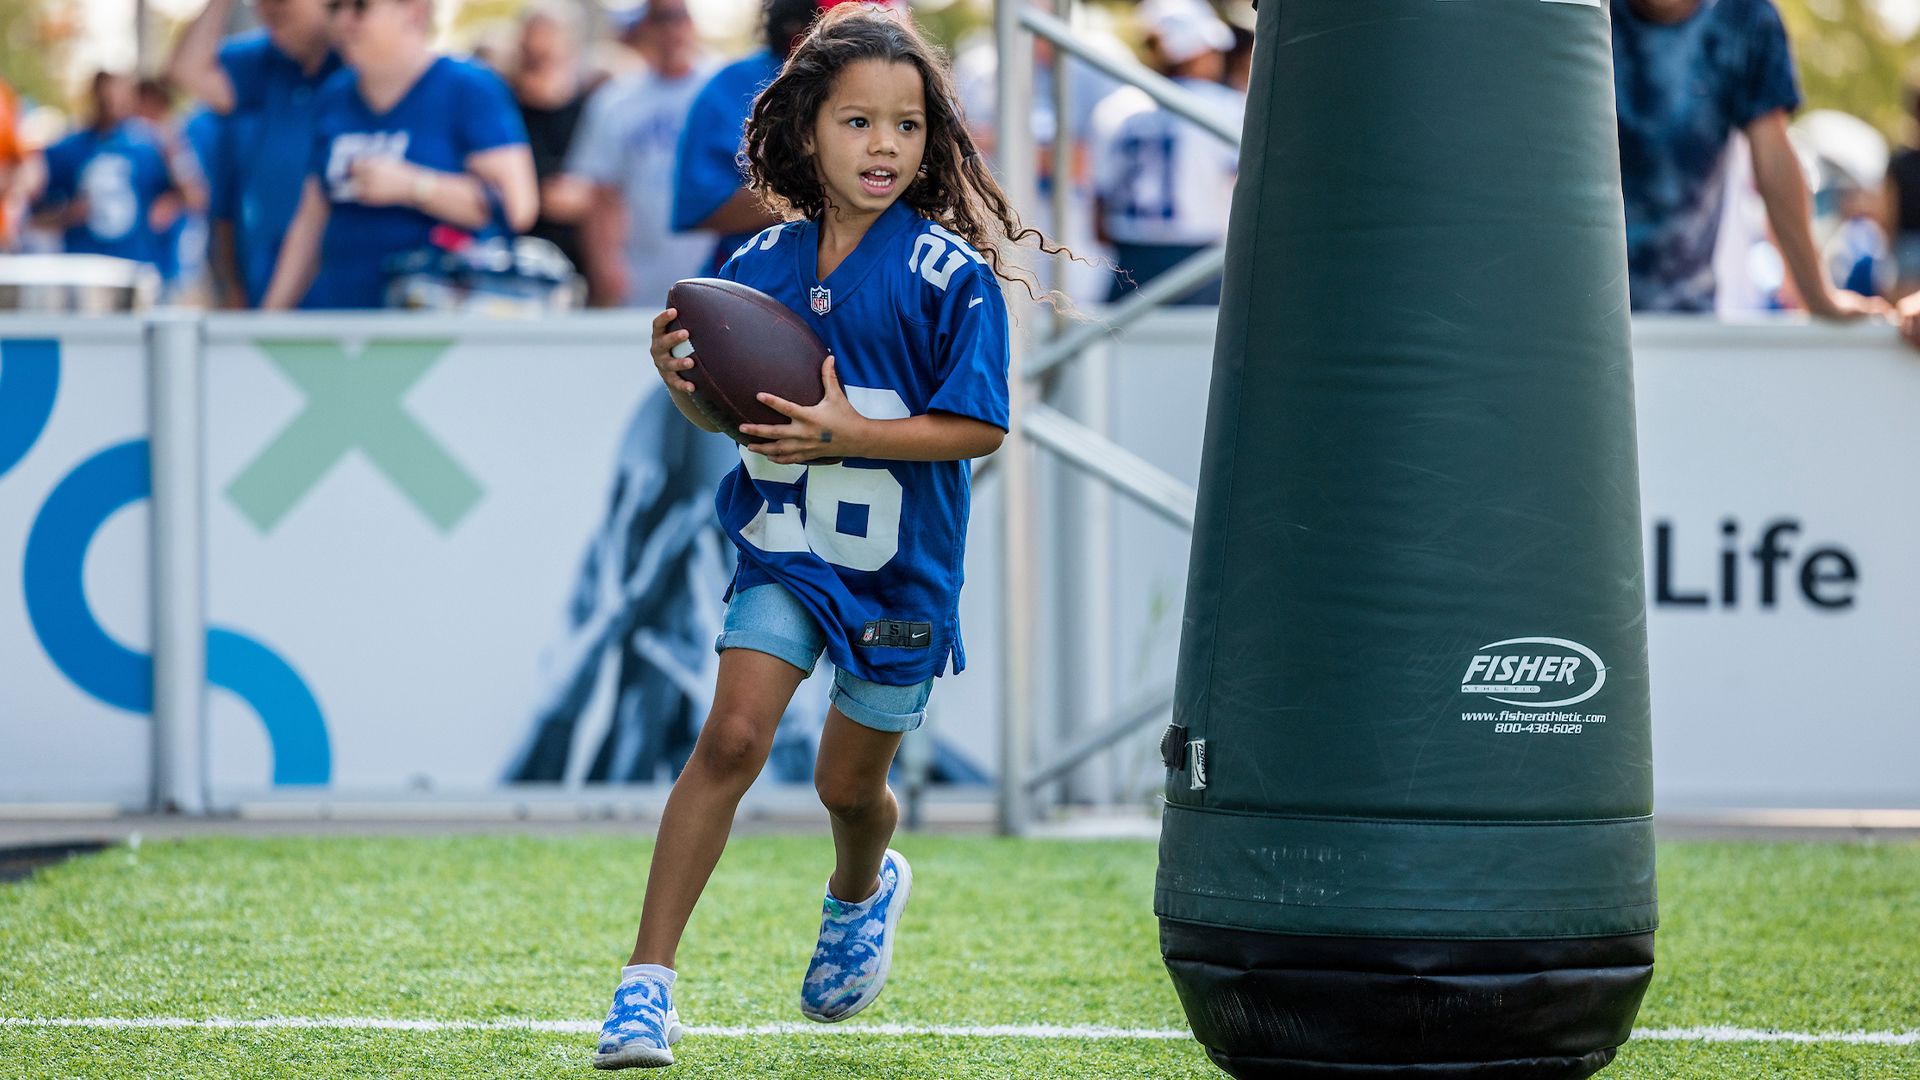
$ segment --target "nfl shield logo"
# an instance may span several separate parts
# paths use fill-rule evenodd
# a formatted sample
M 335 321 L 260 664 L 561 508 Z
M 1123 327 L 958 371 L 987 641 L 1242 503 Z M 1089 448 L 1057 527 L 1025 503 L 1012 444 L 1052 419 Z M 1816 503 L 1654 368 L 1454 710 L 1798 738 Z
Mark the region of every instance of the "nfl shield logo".
M 824 316 L 829 313 L 831 306 L 831 295 L 829 290 L 823 286 L 816 286 L 811 288 L 809 292 L 811 311 L 818 316 Z

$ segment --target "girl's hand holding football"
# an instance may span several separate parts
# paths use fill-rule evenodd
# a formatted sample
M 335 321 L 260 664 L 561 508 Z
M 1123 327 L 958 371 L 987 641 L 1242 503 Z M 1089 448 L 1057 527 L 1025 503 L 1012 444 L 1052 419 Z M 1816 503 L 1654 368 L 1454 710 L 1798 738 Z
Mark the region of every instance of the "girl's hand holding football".
M 830 354 L 823 363 L 822 374 L 825 394 L 819 405 L 801 406 L 769 393 L 757 394 L 758 400 L 790 418 L 791 422 L 783 425 L 742 424 L 739 430 L 743 434 L 773 441 L 752 445 L 747 448 L 778 464 L 798 464 L 825 458 L 863 456 L 857 446 L 859 436 L 869 421 L 852 407 L 837 376 L 834 359 Z
M 689 340 L 691 334 L 685 330 L 667 330 L 668 326 L 677 316 L 677 309 L 668 308 L 655 317 L 652 324 L 651 357 L 658 373 L 670 389 L 691 393 L 696 389 L 694 384 L 681 377 L 679 373 L 692 368 L 695 362 L 691 357 L 677 358 L 670 353 L 674 347 Z

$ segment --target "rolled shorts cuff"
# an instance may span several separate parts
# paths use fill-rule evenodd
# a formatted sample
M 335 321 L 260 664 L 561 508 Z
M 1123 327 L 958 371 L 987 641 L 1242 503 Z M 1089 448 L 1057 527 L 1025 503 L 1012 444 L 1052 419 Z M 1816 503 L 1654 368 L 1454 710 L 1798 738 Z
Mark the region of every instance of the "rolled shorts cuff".
M 769 655 L 786 662 L 804 672 L 812 674 L 821 652 L 819 645 L 796 641 L 763 629 L 727 629 L 719 635 L 714 646 L 716 653 L 732 649 L 745 649 Z
M 869 682 L 836 667 L 830 702 L 851 720 L 865 727 L 887 733 L 905 733 L 918 729 L 924 721 L 926 705 L 930 697 L 933 682 L 931 678 L 910 686 L 891 686 Z

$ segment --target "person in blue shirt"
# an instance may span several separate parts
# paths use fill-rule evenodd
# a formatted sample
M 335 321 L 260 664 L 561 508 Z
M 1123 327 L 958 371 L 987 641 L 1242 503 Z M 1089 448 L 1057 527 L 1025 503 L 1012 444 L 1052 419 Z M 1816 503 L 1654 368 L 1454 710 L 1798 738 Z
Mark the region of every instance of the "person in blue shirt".
M 1788 117 L 1801 100 L 1785 30 L 1771 0 L 1610 0 L 1617 104 L 1632 308 L 1641 311 L 1712 312 L 1715 298 L 1712 258 L 1725 198 L 1727 148 L 1734 131 L 1746 134 L 1756 186 L 1766 205 L 1775 240 L 1805 308 L 1818 318 L 1847 319 L 1886 312 L 1885 301 L 1834 288 L 1823 273 L 1823 262 L 1812 234 L 1810 197 L 1798 159 L 1788 139 Z
M 235 219 L 236 183 L 233 141 L 230 132 L 232 118 L 202 105 L 191 110 L 181 126 L 206 188 L 207 249 L 204 255 L 211 303 L 218 308 L 241 309 L 252 305 L 244 282 L 240 277 L 241 256 L 236 242 Z
M 333 31 L 348 66 L 322 88 L 315 105 L 314 135 L 301 204 L 283 244 L 263 308 L 371 308 L 385 306 L 385 266 L 390 256 L 426 247 L 440 225 L 476 237 L 524 233 L 537 213 L 538 196 L 533 164 L 519 114 L 503 81 L 482 66 L 433 53 L 430 47 L 432 0 L 336 0 Z
M 174 122 L 171 89 L 161 81 L 150 77 L 138 79 L 135 84 L 133 116 L 145 125 L 160 147 L 172 173 L 191 178 L 204 194 L 205 182 L 199 173 L 198 162 L 181 140 L 182 132 Z M 203 207 L 190 213 L 172 212 L 170 223 L 156 223 L 158 238 L 156 266 L 162 278 L 162 297 L 170 300 L 180 294 L 185 278 L 198 272 L 199 268 L 188 249 L 193 244 L 189 233 L 195 229 L 202 215 Z
M 697 93 L 688 111 L 676 151 L 670 224 L 675 232 L 704 231 L 719 233 L 710 265 L 717 267 L 739 243 L 777 220 L 748 188 L 739 160 L 742 132 L 755 98 L 779 73 L 784 62 L 821 8 L 818 0 L 767 0 L 765 7 L 765 48 L 719 69 Z
M 331 43 L 327 0 L 259 0 L 252 4 L 262 28 L 221 40 L 232 19 L 235 0 L 211 0 L 181 34 L 167 65 L 169 79 L 225 118 L 228 139 L 243 150 L 230 161 L 232 186 L 225 218 L 215 214 L 211 264 L 215 280 L 241 280 L 248 304 L 259 305 L 265 294 L 283 241 L 299 203 L 312 139 L 317 91 L 342 65 Z
M 61 230 L 66 253 L 107 255 L 159 266 L 164 258 L 163 237 L 183 209 L 189 184 L 176 178 L 164 148 L 151 127 L 133 116 L 134 82 L 125 75 L 100 72 L 91 83 L 91 114 L 88 126 L 53 145 L 45 153 L 46 182 L 32 215 L 39 226 Z
M 786 704 L 824 651 L 836 671 L 815 767 L 815 786 L 832 820 L 836 854 L 813 958 L 801 983 L 800 1012 L 819 1023 L 844 1020 L 874 1000 L 886 981 L 897 924 L 912 887 L 908 862 L 888 847 L 899 812 L 885 779 L 902 735 L 920 725 L 935 676 L 965 667 L 958 612 L 969 498 L 969 460 L 995 451 L 1008 427 L 1008 315 L 997 277 L 1035 284 L 1002 264 L 1002 247 L 1039 236 L 1016 218 L 969 136 L 945 64 L 906 19 L 850 4 L 824 15 L 754 105 L 746 131 L 751 189 L 789 219 L 739 246 L 719 274 L 774 296 L 807 322 L 828 347 L 824 400 L 808 407 L 761 394 L 789 423 L 741 428 L 755 443 L 721 484 L 715 506 L 739 556 L 721 636 L 716 696 L 662 816 L 636 942 L 601 1033 L 593 1063 L 602 1068 L 668 1065 L 681 1030 L 672 1002 L 676 946 L 723 848 L 738 801 L 760 772 Z M 651 353 L 673 400 L 690 422 L 708 429 L 687 376 L 698 348 L 667 309 L 655 321 Z

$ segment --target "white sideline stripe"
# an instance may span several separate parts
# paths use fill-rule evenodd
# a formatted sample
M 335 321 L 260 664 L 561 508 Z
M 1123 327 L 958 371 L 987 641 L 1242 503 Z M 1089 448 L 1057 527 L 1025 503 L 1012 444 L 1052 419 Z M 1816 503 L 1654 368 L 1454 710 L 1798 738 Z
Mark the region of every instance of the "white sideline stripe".
M 1920 1031 L 1795 1032 L 1764 1029 L 1750 1029 L 1727 1026 L 1704 1026 L 1700 1027 L 1635 1030 L 1633 1038 L 1637 1040 L 1687 1042 L 1751 1042 L 1830 1043 L 1865 1045 L 1920 1045 Z
M 0 1018 L 0 1027 L 123 1029 L 287 1030 L 514 1031 L 578 1034 L 598 1033 L 600 1021 L 540 1020 L 479 1021 L 375 1018 L 279 1017 L 258 1019 L 141 1017 L 137 1018 Z M 1184 1030 L 1084 1026 L 1022 1025 L 937 1026 L 896 1024 L 832 1025 L 796 1021 L 744 1026 L 687 1026 L 688 1035 L 735 1037 L 805 1034 L 1063 1039 L 1187 1039 L 1192 1034 Z
M 246 1030 L 499 1031 L 581 1034 L 598 1033 L 599 1021 L 537 1020 L 505 1020 L 485 1021 L 335 1017 L 276 1017 L 256 1019 L 149 1017 L 98 1017 L 34 1018 L 0 1017 L 0 1027 L 41 1028 Z M 720 1037 L 820 1034 L 927 1037 L 1111 1040 L 1184 1040 L 1193 1037 L 1187 1030 L 1109 1027 L 1093 1025 L 1003 1025 L 953 1026 L 896 1024 L 834 1025 L 792 1022 L 742 1026 L 689 1026 L 687 1034 Z M 1866 1045 L 1920 1045 L 1920 1031 L 1797 1032 L 1725 1026 L 1635 1030 L 1633 1038 L 1642 1041 L 1746 1043 L 1828 1043 Z

